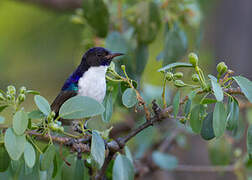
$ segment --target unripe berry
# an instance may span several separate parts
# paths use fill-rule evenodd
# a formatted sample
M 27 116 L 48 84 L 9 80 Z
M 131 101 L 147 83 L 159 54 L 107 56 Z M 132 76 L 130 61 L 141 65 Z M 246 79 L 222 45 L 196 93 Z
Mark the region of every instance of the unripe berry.
M 56 114 L 55 113 L 54 111 L 51 111 L 50 115 L 53 119 L 54 118 Z
M 184 77 L 183 76 L 183 73 L 182 72 L 178 72 L 174 74 L 174 77 L 179 79 L 180 78 Z
M 23 94 L 19 94 L 18 99 L 19 102 L 23 102 L 25 100 L 26 96 Z
M 227 72 L 228 68 L 226 64 L 224 62 L 220 62 L 217 66 L 217 70 L 220 75 L 222 75 Z
M 189 62 L 194 66 L 198 66 L 198 56 L 194 53 L 190 53 L 188 56 Z
M 167 72 L 165 76 L 165 77 L 167 81 L 171 81 L 173 78 L 173 73 L 169 72 Z
M 16 90 L 14 86 L 11 85 L 7 87 L 8 92 L 7 93 L 11 95 L 15 95 L 16 94 Z
M 20 94 L 25 94 L 26 90 L 27 90 L 26 87 L 22 86 L 19 90 Z
M 178 87 L 183 87 L 187 85 L 181 80 L 175 80 L 174 83 L 175 86 Z
M 195 82 L 199 82 L 199 78 L 198 74 L 193 74 L 192 76 L 192 80 Z

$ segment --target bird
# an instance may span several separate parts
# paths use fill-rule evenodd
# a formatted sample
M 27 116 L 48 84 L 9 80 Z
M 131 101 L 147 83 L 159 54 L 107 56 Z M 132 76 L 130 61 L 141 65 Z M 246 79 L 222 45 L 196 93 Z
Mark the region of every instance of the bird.
M 121 53 L 114 53 L 102 47 L 93 47 L 86 51 L 82 57 L 81 61 L 79 65 L 71 75 L 65 80 L 64 84 L 61 89 L 61 90 L 51 105 L 51 110 L 55 112 L 55 118 L 57 118 L 59 114 L 59 110 L 62 105 L 66 101 L 70 98 L 78 95 L 91 97 L 100 103 L 102 103 L 104 98 L 106 94 L 106 72 L 113 58 L 123 55 L 125 54 Z M 70 124 L 66 121 L 62 119 L 60 120 L 65 126 Z

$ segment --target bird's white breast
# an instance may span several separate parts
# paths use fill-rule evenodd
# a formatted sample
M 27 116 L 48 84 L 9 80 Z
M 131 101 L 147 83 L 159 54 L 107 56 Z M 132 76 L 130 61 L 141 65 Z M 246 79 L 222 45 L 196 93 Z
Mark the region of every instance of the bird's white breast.
M 96 100 L 101 103 L 102 103 L 106 93 L 106 82 L 105 75 L 107 70 L 107 66 L 99 66 L 97 67 L 90 67 L 83 75 L 79 80 L 78 83 L 78 95 L 84 96 L 88 96 L 95 99 Z

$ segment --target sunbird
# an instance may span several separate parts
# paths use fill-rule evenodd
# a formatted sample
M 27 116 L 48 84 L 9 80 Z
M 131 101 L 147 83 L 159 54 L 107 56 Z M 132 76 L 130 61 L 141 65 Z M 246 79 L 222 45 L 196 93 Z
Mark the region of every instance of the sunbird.
M 123 53 L 113 53 L 106 49 L 102 47 L 95 47 L 88 50 L 83 56 L 81 62 L 74 72 L 67 78 L 64 84 L 61 89 L 61 91 L 55 99 L 51 105 L 51 109 L 55 112 L 57 118 L 61 105 L 70 98 L 78 95 L 83 96 L 87 96 L 92 98 L 101 103 L 102 103 L 104 98 L 106 94 L 106 72 L 113 58 L 123 55 Z M 64 121 L 63 125 L 66 124 L 65 121 Z

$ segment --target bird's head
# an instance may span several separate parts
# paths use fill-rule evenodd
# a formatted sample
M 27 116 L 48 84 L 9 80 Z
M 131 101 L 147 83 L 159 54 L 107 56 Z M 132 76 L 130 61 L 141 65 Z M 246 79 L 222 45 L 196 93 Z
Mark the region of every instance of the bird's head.
M 82 62 L 83 63 L 84 63 L 91 67 L 98 66 L 109 66 L 113 58 L 119 56 L 124 55 L 121 53 L 113 53 L 106 49 L 102 47 L 95 47 L 90 49 L 83 55 Z

